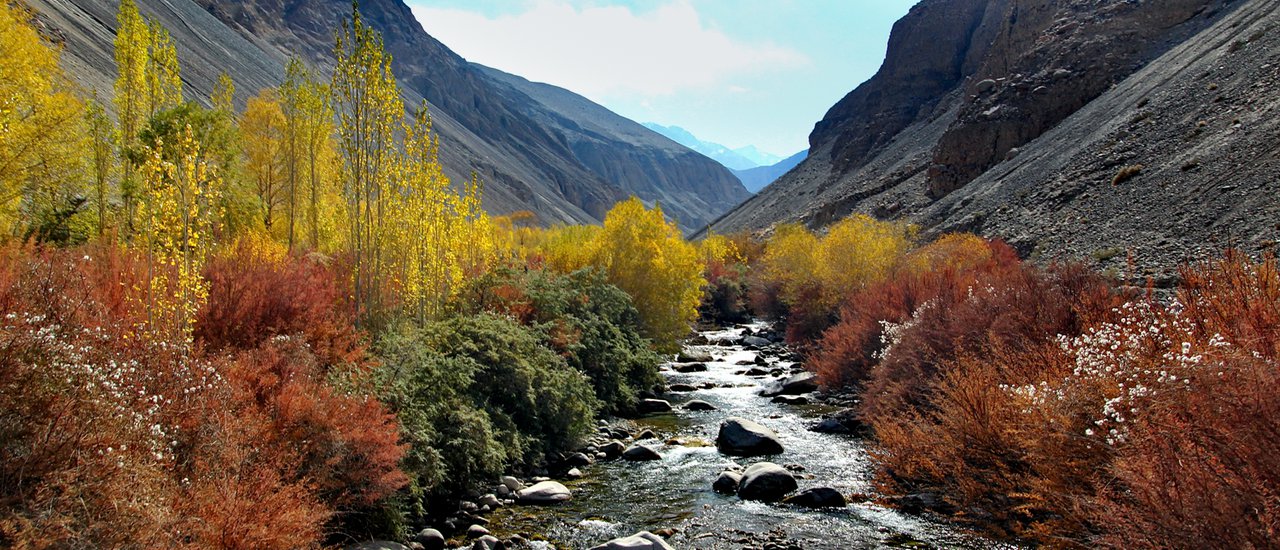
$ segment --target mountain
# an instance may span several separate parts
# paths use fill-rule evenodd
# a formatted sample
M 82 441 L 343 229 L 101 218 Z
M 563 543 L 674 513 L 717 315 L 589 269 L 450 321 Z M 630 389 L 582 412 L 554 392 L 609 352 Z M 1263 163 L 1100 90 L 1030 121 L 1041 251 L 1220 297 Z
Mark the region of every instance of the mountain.
M 702 141 L 686 130 L 678 126 L 665 126 L 650 122 L 642 124 L 647 128 L 656 132 L 715 161 L 732 170 L 745 170 L 769 163 L 760 163 L 746 157 L 738 152 L 727 147 L 713 142 Z
M 1157 275 L 1170 273 L 1179 262 L 1231 244 L 1253 251 L 1276 245 L 1280 190 L 1280 84 L 1280 0 L 1166 0 L 1156 3 L 1119 0 L 924 0 L 893 27 L 885 62 L 877 74 L 833 106 L 810 134 L 811 155 L 786 175 L 712 225 L 715 231 L 763 230 L 780 221 L 799 221 L 818 228 L 853 212 L 915 221 L 930 234 L 963 230 L 1006 239 L 1026 255 L 1041 257 L 1092 257 L 1123 269 L 1127 249 L 1141 267 Z
M 783 158 L 773 154 L 761 151 L 753 145 L 749 145 L 741 148 L 734 149 L 733 152 L 753 163 L 758 167 L 770 166 L 782 162 Z
M 761 166 L 745 170 L 733 170 L 735 174 L 747 190 L 756 193 L 775 181 L 793 168 L 806 158 L 808 153 L 807 149 L 768 166 Z
M 532 209 L 543 223 L 597 223 L 615 202 L 633 194 L 649 202 L 659 202 L 684 228 L 698 228 L 750 195 L 727 169 L 701 156 L 672 148 L 664 139 L 634 124 L 623 124 L 620 117 L 563 89 L 556 101 L 539 94 L 491 70 L 472 65 L 427 34 L 402 0 L 364 0 L 360 6 L 366 22 L 382 33 L 409 106 L 427 101 L 442 141 L 441 159 L 447 173 L 458 182 L 475 172 L 485 181 L 485 209 L 498 213 Z M 227 71 L 236 83 L 239 104 L 260 88 L 278 84 L 283 76 L 282 61 L 295 54 L 326 73 L 332 68 L 333 32 L 351 13 L 351 4 L 326 0 L 138 0 L 140 10 L 168 27 L 178 46 L 187 98 L 207 98 L 220 71 Z M 27 0 L 62 43 L 68 71 L 88 87 L 110 91 L 115 72 L 111 54 L 117 2 L 110 0 Z

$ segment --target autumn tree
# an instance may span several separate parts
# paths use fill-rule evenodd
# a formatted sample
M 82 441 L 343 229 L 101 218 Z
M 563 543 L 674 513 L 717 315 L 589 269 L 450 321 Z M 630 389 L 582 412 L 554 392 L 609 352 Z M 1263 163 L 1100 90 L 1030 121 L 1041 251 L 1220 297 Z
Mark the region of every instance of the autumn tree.
M 147 24 L 149 40 L 146 73 L 148 116 L 154 116 L 161 111 L 176 106 L 182 102 L 181 85 L 176 47 L 168 31 L 158 21 L 151 19 Z
M 94 205 L 97 217 L 97 235 L 102 236 L 108 228 L 107 214 L 110 198 L 109 182 L 115 162 L 115 140 L 113 125 L 95 92 L 94 97 L 87 103 L 85 113 L 89 142 L 90 164 L 92 168 Z
M 338 148 L 348 217 L 349 245 L 354 261 L 355 300 L 364 318 L 381 312 L 381 291 L 384 283 L 385 269 L 382 247 L 386 209 L 385 199 L 392 186 L 396 133 L 404 114 L 399 88 L 391 68 L 391 57 L 385 51 L 381 35 L 364 23 L 354 2 L 352 18 L 344 22 L 338 33 L 334 51 L 336 64 L 332 86 L 333 98 L 338 116 Z
M 834 305 L 840 296 L 885 278 L 912 246 L 915 229 L 906 223 L 880 221 L 863 214 L 856 214 L 843 219 L 832 226 L 814 251 L 815 259 L 814 273 L 823 289 L 827 303 Z
M 31 222 L 27 232 L 36 236 L 51 228 L 65 228 L 83 204 L 83 106 L 71 91 L 72 87 L 59 68 L 59 55 L 30 24 L 31 16 L 25 9 L 6 2 L 0 9 L 0 231 L 11 236 L 21 233 L 24 219 Z
M 675 223 L 667 221 L 659 207 L 647 209 L 637 197 L 618 204 L 607 213 L 596 247 L 599 263 L 605 270 L 610 281 L 631 296 L 640 314 L 645 335 L 651 339 L 659 350 L 673 352 L 679 348 L 679 340 L 689 333 L 691 324 L 696 318 L 704 283 L 703 266 L 696 248 L 685 240 Z
M 276 93 L 274 89 L 264 89 L 256 96 L 248 100 L 245 112 L 240 123 L 240 133 L 243 143 L 246 175 L 253 181 L 257 196 L 262 226 L 269 235 L 277 236 L 281 228 L 273 223 L 292 213 L 287 210 L 292 190 L 287 177 L 289 160 L 286 154 L 286 120 Z
M 148 78 L 150 30 L 140 14 L 134 0 L 122 0 L 117 13 L 117 27 L 114 45 L 114 55 L 118 73 L 114 88 L 114 99 L 118 124 L 117 143 L 121 150 L 121 193 L 123 204 L 124 229 L 127 234 L 132 230 L 134 207 L 137 183 L 134 159 L 129 153 L 137 147 L 137 136 L 150 112 Z

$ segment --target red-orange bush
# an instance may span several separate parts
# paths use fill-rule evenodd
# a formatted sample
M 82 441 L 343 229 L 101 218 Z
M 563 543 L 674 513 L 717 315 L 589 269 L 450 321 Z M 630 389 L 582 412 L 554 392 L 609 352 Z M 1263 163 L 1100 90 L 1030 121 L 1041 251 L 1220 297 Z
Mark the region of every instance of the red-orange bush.
M 334 513 L 356 510 L 390 494 L 405 482 L 397 467 L 402 452 L 396 420 L 368 395 L 341 391 L 326 382 L 327 372 L 300 338 L 275 337 L 233 358 L 200 355 L 183 343 L 136 337 L 139 284 L 136 257 L 113 246 L 57 251 L 12 247 L 1 250 L 0 281 L 0 547 L 99 547 L 292 548 L 313 546 L 332 530 Z
M 363 361 L 364 340 L 355 327 L 355 314 L 342 284 L 343 274 L 318 254 L 301 257 L 277 257 L 245 241 L 238 244 L 229 253 L 212 259 L 205 270 L 210 283 L 209 300 L 197 317 L 194 335 L 197 342 L 209 352 L 252 349 L 276 335 L 302 335 L 323 364 L 332 365 Z

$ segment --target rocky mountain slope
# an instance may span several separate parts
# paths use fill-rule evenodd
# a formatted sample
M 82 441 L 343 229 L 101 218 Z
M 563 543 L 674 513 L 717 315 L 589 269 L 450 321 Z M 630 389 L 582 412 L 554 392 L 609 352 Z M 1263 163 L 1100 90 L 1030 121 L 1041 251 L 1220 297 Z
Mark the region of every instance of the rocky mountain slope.
M 1180 260 L 1231 244 L 1254 250 L 1275 245 L 1280 208 L 1280 87 L 1280 0 L 1170 0 L 1157 3 L 1110 0 L 924 0 L 894 27 L 885 63 L 878 74 L 834 106 L 812 132 L 810 157 L 765 191 L 715 223 L 716 231 L 761 230 L 778 221 L 796 220 L 818 227 L 855 211 L 919 222 L 932 232 L 967 230 L 1008 239 L 1026 254 L 1047 257 L 1091 257 L 1120 268 L 1128 251 L 1151 273 L 1167 274 Z
M 428 101 L 442 139 L 442 158 L 447 174 L 460 181 L 474 171 L 486 182 L 485 207 L 493 213 L 532 209 L 543 223 L 596 223 L 615 202 L 634 194 L 649 202 L 659 202 L 686 228 L 700 227 L 750 195 L 728 170 L 701 156 L 674 151 L 656 133 L 638 139 L 635 127 L 617 135 L 618 117 L 581 97 L 561 102 L 538 100 L 502 76 L 472 65 L 426 34 L 402 0 L 364 0 L 360 5 L 367 22 L 382 32 L 409 105 Z M 177 43 L 188 97 L 207 98 L 219 71 L 227 71 L 236 82 L 240 101 L 260 88 L 278 83 L 283 75 L 282 62 L 294 54 L 326 72 L 332 67 L 331 49 L 335 29 L 350 15 L 351 3 L 326 0 L 138 0 L 142 13 L 157 18 L 172 32 Z M 64 43 L 69 70 L 87 86 L 108 91 L 115 76 L 111 53 L 117 3 L 109 0 L 28 0 Z

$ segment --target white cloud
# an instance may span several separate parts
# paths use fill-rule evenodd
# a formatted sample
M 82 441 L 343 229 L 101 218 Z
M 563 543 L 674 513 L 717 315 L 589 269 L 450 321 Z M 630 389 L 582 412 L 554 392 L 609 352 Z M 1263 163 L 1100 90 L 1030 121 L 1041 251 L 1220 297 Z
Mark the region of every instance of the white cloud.
M 539 81 L 564 87 L 600 101 L 604 97 L 631 96 L 665 96 L 688 90 L 724 86 L 729 78 L 740 75 L 770 73 L 808 66 L 812 62 L 800 52 L 772 44 L 755 44 L 736 41 L 702 20 L 696 9 L 685 0 L 674 0 L 653 10 L 637 13 L 625 7 L 575 7 L 563 0 L 538 0 L 521 13 L 492 18 L 467 10 L 432 8 L 410 1 L 416 16 L 428 32 L 467 59 Z

